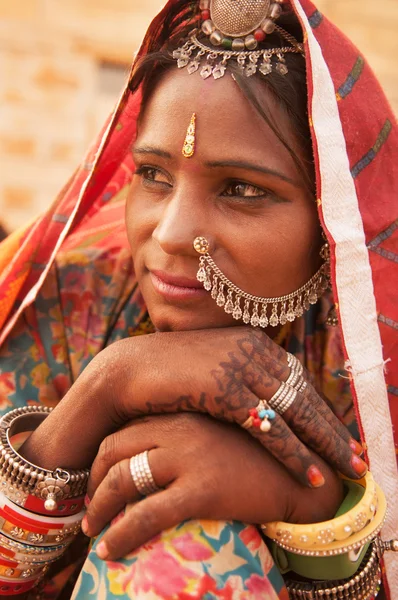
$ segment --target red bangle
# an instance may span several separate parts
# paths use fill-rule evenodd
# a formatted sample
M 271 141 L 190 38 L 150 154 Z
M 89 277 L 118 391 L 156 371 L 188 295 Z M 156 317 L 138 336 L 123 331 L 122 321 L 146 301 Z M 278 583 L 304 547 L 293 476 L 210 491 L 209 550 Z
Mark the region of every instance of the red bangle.
M 39 583 L 40 579 L 39 576 L 31 579 L 22 581 L 14 581 L 0 578 L 0 596 L 12 596 L 21 594 L 27 592 L 33 588 Z
M 8 537 L 23 542 L 31 543 L 37 546 L 46 545 L 44 546 L 58 545 L 60 542 L 65 543 L 73 538 L 80 530 L 80 524 L 85 512 L 84 510 L 74 516 L 66 516 L 65 518 L 41 516 L 33 514 L 14 504 L 9 500 L 0 492 L 0 532 L 4 534 Z
M 44 507 L 46 500 L 28 492 L 20 487 L 15 486 L 12 482 L 8 482 L 5 478 L 0 477 L 0 491 L 10 500 L 17 505 L 35 513 L 50 516 L 72 516 L 81 511 L 84 505 L 84 495 L 60 500 L 56 508 L 50 511 Z
M 15 580 L 19 580 L 34 577 L 38 577 L 44 575 L 49 568 L 48 563 L 35 565 L 17 562 L 13 560 L 8 560 L 0 556 L 0 578 L 3 577 L 9 578 Z
M 33 495 L 28 495 L 23 503 L 15 502 L 12 497 L 10 500 L 29 511 L 46 516 L 72 516 L 80 512 L 84 507 L 84 496 L 76 497 L 78 498 L 65 499 L 60 502 L 55 510 L 49 511 L 44 508 L 45 501 Z

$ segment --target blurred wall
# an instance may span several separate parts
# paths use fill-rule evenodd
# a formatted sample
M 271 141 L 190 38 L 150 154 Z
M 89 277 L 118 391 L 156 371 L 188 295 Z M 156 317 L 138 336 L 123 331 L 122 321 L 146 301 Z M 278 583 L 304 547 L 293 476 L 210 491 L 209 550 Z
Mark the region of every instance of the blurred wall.
M 159 0 L 15 0 L 0 0 L 0 219 L 10 230 L 27 222 L 48 206 L 71 174 L 117 99 L 133 55 L 151 18 L 164 4 Z M 317 0 L 318 7 L 347 33 L 359 46 L 379 76 L 395 109 L 398 110 L 398 72 L 396 60 L 398 52 L 398 0 L 384 0 L 378 5 L 372 0 Z

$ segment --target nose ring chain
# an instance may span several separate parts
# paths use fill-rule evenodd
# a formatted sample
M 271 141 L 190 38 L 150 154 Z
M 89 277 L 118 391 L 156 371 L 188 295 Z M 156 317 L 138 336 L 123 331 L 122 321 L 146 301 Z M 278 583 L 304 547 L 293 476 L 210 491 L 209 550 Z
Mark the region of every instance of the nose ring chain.
M 289 294 L 279 297 L 266 298 L 253 295 L 242 290 L 228 279 L 216 264 L 209 254 L 209 244 L 205 236 L 196 237 L 193 243 L 194 248 L 200 255 L 199 268 L 197 274 L 197 278 L 215 301 L 227 314 L 231 314 L 235 320 L 242 320 L 246 324 L 250 324 L 254 327 L 265 328 L 269 326 L 275 327 L 279 325 L 284 325 L 288 322 L 292 322 L 317 302 L 329 286 L 329 268 L 330 262 L 327 243 L 320 252 L 325 261 L 318 270 L 305 285 Z

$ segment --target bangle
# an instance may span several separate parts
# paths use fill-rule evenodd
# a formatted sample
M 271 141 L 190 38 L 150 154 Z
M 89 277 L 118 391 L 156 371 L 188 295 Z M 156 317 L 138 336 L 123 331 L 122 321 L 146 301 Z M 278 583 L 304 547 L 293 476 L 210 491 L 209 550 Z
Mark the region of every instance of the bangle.
M 86 511 L 82 511 L 76 515 L 67 517 L 63 519 L 35 515 L 16 505 L 15 505 L 0 492 L 0 533 L 2 533 L 7 537 L 21 541 L 26 541 L 38 546 L 44 545 L 48 546 L 57 545 L 61 542 L 65 543 L 72 540 L 77 533 L 79 533 L 81 521 Z
M 346 547 L 359 540 L 356 532 L 362 532 L 366 525 L 373 522 L 378 515 L 377 523 L 385 518 L 386 508 L 384 494 L 376 484 L 370 472 L 368 472 L 362 481 L 350 483 L 351 496 L 357 494 L 359 485 L 363 488 L 361 497 L 350 510 L 331 520 L 319 523 L 300 525 L 281 522 L 264 523 L 261 527 L 266 536 L 274 540 L 277 544 L 286 549 L 311 556 L 317 556 L 333 554 L 333 550 L 337 550 L 342 547 L 341 541 L 350 540 L 345 545 Z M 361 541 L 363 536 L 358 536 Z M 345 548 L 342 552 L 346 552 Z
M 350 579 L 337 580 L 319 583 L 310 582 L 296 581 L 289 579 L 285 581 L 289 596 L 291 600 L 326 600 L 340 600 L 344 598 L 351 598 L 359 600 L 369 600 L 377 596 L 381 583 L 381 572 L 379 560 L 377 544 L 370 548 L 361 564 L 359 571 Z
M 290 571 L 312 580 L 331 580 L 351 577 L 355 575 L 370 545 L 377 537 L 384 523 L 386 512 L 386 503 L 385 496 L 376 484 L 375 488 L 377 495 L 376 504 L 377 508 L 374 517 L 361 531 L 353 533 L 348 539 L 335 541 L 321 546 L 318 539 L 318 545 L 305 549 L 286 544 L 278 540 L 272 540 L 271 551 L 275 561 L 282 573 Z M 338 512 L 348 514 L 353 506 L 358 505 L 358 494 L 361 502 L 364 496 L 364 487 L 347 479 L 344 484 L 349 490 Z M 316 525 L 325 526 L 321 523 Z
M 2 577 L 0 580 L 0 596 L 8 596 L 18 595 L 29 591 L 37 585 L 41 578 L 36 577 L 23 580 L 8 580 Z
M 83 469 L 71 471 L 59 467 L 52 471 L 37 466 L 22 457 L 13 447 L 10 442 L 10 438 L 19 433 L 33 430 L 44 421 L 52 409 L 47 407 L 30 406 L 15 409 L 5 414 L 0 420 L 0 478 L 8 483 L 3 490 L 6 495 L 10 487 L 12 488 L 12 495 L 14 499 L 19 491 L 21 495 L 21 502 L 24 502 L 24 498 L 32 495 L 42 500 L 44 504 L 44 509 L 51 512 L 57 509 L 59 501 L 69 498 L 79 498 L 84 495 L 89 475 L 89 469 Z
M 57 546 L 35 546 L 18 542 L 7 537 L 3 534 L 0 534 L 0 556 L 19 562 L 24 562 L 28 564 L 33 564 L 50 563 L 58 559 L 65 551 L 68 545 L 69 544 L 61 544 Z
M 47 572 L 49 568 L 48 563 L 34 566 L 28 564 L 15 562 L 16 561 L 10 561 L 0 557 L 0 579 L 5 577 L 13 579 L 24 579 L 35 576 L 36 577 L 43 576 Z
M 354 534 L 343 543 L 339 541 L 333 542 L 317 549 L 307 549 L 299 548 L 286 544 L 277 540 L 274 540 L 277 545 L 289 552 L 303 556 L 314 557 L 327 557 L 350 553 L 356 553 L 361 547 L 375 539 L 380 532 L 384 523 L 387 510 L 387 506 L 384 494 L 377 485 L 377 488 L 380 493 L 377 512 L 374 518 L 360 531 Z
M 48 501 L 31 494 L 27 491 L 16 488 L 14 484 L 1 477 L 0 478 L 0 490 L 9 500 L 31 512 L 43 515 L 64 517 L 65 516 L 72 516 L 81 511 L 84 507 L 84 496 L 73 498 L 64 498 L 58 506 L 53 510 L 48 510 L 45 505 Z

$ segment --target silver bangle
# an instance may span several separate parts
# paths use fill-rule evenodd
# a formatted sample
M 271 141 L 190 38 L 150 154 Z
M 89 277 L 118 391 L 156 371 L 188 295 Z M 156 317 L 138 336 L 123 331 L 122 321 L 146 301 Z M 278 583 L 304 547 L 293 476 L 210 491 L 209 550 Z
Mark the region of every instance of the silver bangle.
M 59 467 L 52 471 L 40 467 L 28 461 L 15 450 L 10 442 L 10 438 L 19 433 L 29 431 L 34 431 L 47 417 L 52 409 L 47 407 L 29 406 L 15 409 L 5 414 L 0 420 L 0 478 L 6 480 L 15 489 L 20 490 L 22 494 L 30 494 L 42 499 L 46 510 L 52 511 L 57 509 L 59 501 L 84 495 L 90 471 L 85 469 L 71 471 Z
M 286 586 L 289 595 L 289 599 L 294 600 L 334 600 L 348 599 L 369 600 L 373 597 L 376 597 L 381 583 L 381 572 L 378 549 L 375 543 L 367 553 L 357 573 L 351 579 L 333 581 L 327 582 L 326 586 L 324 581 L 318 583 L 314 582 L 294 581 L 290 579 L 285 581 Z

